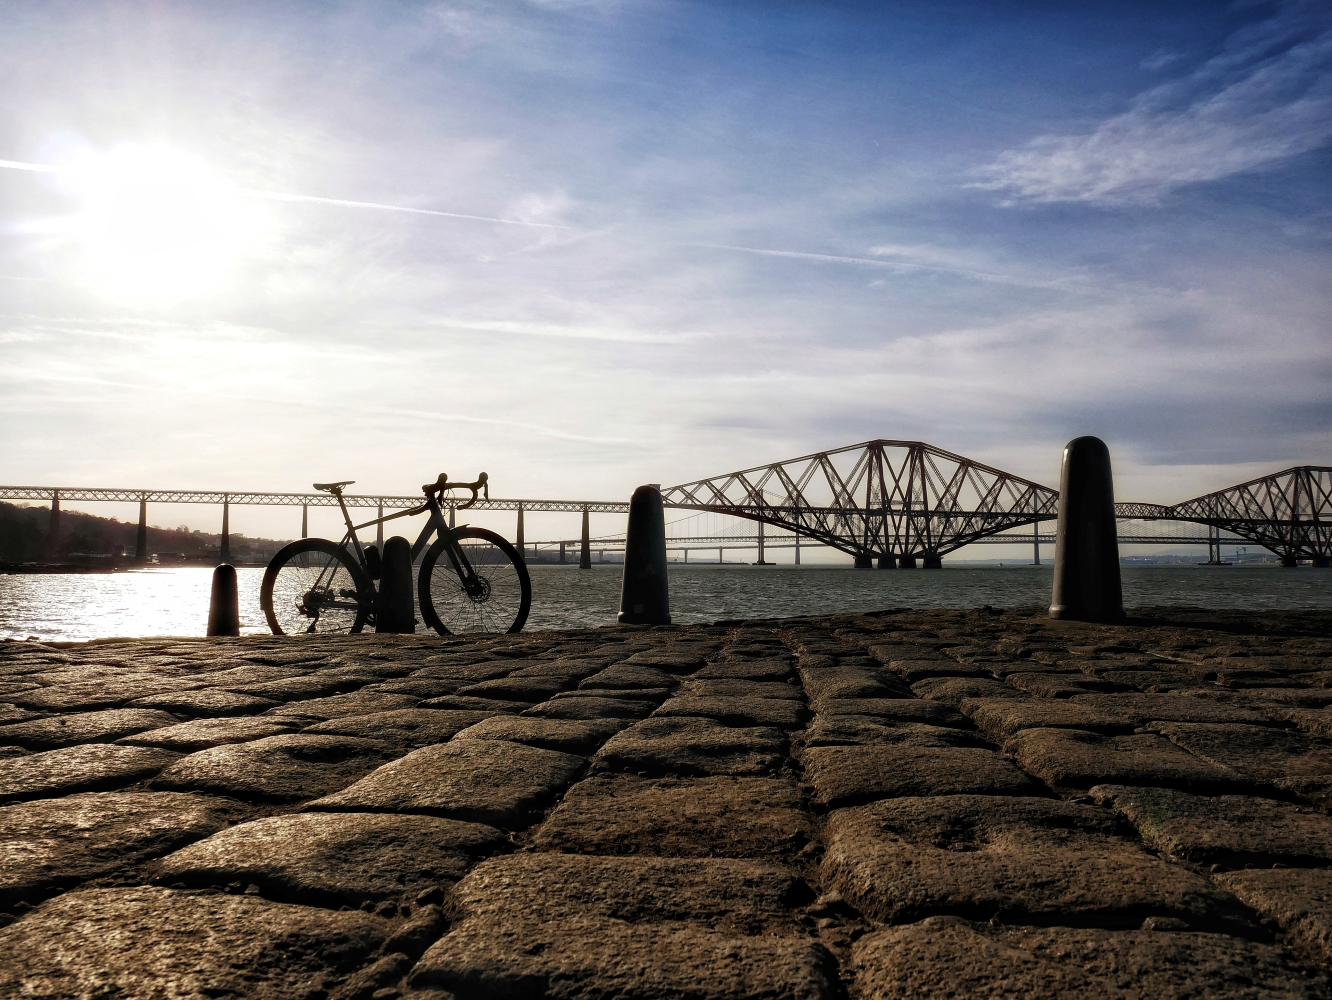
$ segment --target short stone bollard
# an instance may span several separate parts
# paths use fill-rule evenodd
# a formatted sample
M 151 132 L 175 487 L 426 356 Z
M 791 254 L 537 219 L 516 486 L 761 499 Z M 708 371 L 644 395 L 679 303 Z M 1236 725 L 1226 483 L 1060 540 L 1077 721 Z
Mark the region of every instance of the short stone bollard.
M 381 574 L 376 603 L 376 633 L 415 633 L 412 554 L 410 542 L 402 536 L 393 536 L 385 542 L 381 563 Z
M 620 612 L 616 619 L 623 624 L 670 624 L 664 510 L 660 491 L 652 486 L 641 486 L 632 495 L 628 519 Z
M 1054 580 L 1050 617 L 1055 619 L 1111 623 L 1123 621 L 1125 617 L 1123 605 L 1110 456 L 1107 446 L 1098 437 L 1084 436 L 1070 441 L 1064 451 L 1060 487 L 1060 502 L 1057 527 Z
M 238 588 L 236 570 L 232 565 L 224 563 L 216 567 L 213 574 L 206 636 L 240 636 Z

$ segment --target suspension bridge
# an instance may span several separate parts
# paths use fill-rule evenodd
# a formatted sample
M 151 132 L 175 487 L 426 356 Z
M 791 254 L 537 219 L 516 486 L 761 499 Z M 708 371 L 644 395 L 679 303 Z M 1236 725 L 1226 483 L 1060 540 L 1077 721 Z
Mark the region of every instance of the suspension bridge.
M 827 547 L 850 555 L 858 568 L 939 568 L 943 557 L 967 545 L 1031 543 L 1039 562 L 1039 544 L 1054 541 L 1040 526 L 1058 518 L 1059 491 L 923 442 L 878 439 L 661 489 L 666 508 L 753 522 L 752 532 L 718 531 L 713 524 L 689 535 L 669 534 L 667 546 L 674 549 L 757 548 L 761 565 L 767 548 L 794 547 L 798 563 L 801 544 Z M 1116 503 L 1121 544 L 1208 544 L 1210 561 L 1218 561 L 1221 544 L 1257 545 L 1272 551 L 1286 567 L 1305 560 L 1323 568 L 1332 563 L 1332 466 L 1297 466 L 1176 504 Z M 147 560 L 147 507 L 152 502 L 221 505 L 221 559 L 229 559 L 229 517 L 231 505 L 300 506 L 304 537 L 309 507 L 337 506 L 329 494 L 30 486 L 0 486 L 0 500 L 39 500 L 51 506 L 50 538 L 59 536 L 60 502 L 116 501 L 140 504 L 136 559 Z M 562 561 L 570 546 L 578 547 L 580 564 L 590 567 L 590 514 L 628 512 L 628 501 L 493 499 L 478 499 L 472 509 L 516 512 L 516 543 L 521 547 L 559 546 Z M 538 512 L 581 513 L 581 536 L 530 543 L 524 536 L 524 514 Z M 420 496 L 343 495 L 348 507 L 377 509 L 378 515 L 419 505 Z M 623 535 L 595 539 L 602 551 L 622 547 Z M 1145 531 L 1146 522 L 1167 522 L 1169 531 Z

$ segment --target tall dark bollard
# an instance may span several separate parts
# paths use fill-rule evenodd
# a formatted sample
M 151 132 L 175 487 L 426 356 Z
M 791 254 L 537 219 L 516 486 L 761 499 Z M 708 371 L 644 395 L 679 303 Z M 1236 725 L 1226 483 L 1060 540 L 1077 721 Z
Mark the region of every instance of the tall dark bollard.
M 412 553 L 410 542 L 402 536 L 393 536 L 385 542 L 382 558 L 381 574 L 376 606 L 376 633 L 414 633 L 416 623 L 414 609 Z
M 658 625 L 670 623 L 664 512 L 661 494 L 654 486 L 641 486 L 634 493 L 631 500 L 627 526 L 621 604 L 618 621 L 624 624 L 641 624 Z
M 221 564 L 216 567 L 213 573 L 207 631 L 207 636 L 236 636 L 240 635 L 238 588 L 236 570 L 231 564 Z
M 1057 529 L 1053 594 L 1049 615 L 1054 619 L 1114 623 L 1124 618 L 1110 456 L 1107 446 L 1098 437 L 1084 436 L 1070 441 L 1064 450 Z

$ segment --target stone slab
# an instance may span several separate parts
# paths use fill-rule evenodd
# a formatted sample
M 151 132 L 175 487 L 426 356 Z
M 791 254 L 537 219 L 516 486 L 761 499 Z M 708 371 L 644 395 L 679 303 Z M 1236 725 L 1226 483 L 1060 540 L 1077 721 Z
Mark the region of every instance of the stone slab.
M 1214 792 L 1250 791 L 1254 783 L 1232 770 L 1216 766 L 1193 756 L 1157 734 L 1109 736 L 1073 729 L 1025 729 L 1004 745 L 1005 752 L 1013 754 L 1023 768 L 1054 787 L 1087 789 L 1100 784 L 1123 784 L 1189 788 Z
M 833 812 L 827 821 L 824 884 L 834 887 L 865 916 L 882 923 L 910 923 L 929 916 L 950 915 L 1009 924 L 1055 924 L 1137 928 L 1150 916 L 1185 920 L 1192 930 L 1240 922 L 1240 910 L 1231 896 L 1181 866 L 1167 864 L 1120 836 L 1115 816 L 1101 809 L 1051 799 L 1016 796 L 954 795 L 898 798 Z
M 227 689 L 241 693 L 248 694 L 279 702 L 310 700 L 347 692 L 372 682 L 377 679 L 368 675 L 363 676 L 333 675 L 327 672 L 315 673 L 274 680 L 236 685 Z
M 572 678 L 568 676 L 552 677 L 548 676 L 526 677 L 509 676 L 480 682 L 459 688 L 456 692 L 458 696 L 530 703 L 543 701 L 572 684 Z
M 1100 710 L 1065 699 L 1053 699 L 973 698 L 962 702 L 962 709 L 975 725 L 979 729 L 992 739 L 1002 740 L 1026 729 L 1049 728 L 1073 728 L 1098 732 L 1123 733 L 1133 730 L 1134 726 L 1120 715 Z
M 821 716 L 836 716 L 841 715 L 870 716 L 897 722 L 916 722 L 942 726 L 949 726 L 971 728 L 971 723 L 963 714 L 946 705 L 926 699 L 914 698 L 863 698 L 859 699 L 826 699 L 819 704 L 818 711 Z
M 380 768 L 345 790 L 310 803 L 309 808 L 320 810 L 419 813 L 493 825 L 510 829 L 525 826 L 587 767 L 583 757 L 507 742 L 488 740 L 464 740 L 420 749 Z
M 609 738 L 630 724 L 629 720 L 617 719 L 569 720 L 518 716 L 494 716 L 458 732 L 456 739 L 482 739 L 499 740 L 589 757 Z
M 792 661 L 785 657 L 764 657 L 756 659 L 728 659 L 710 662 L 689 676 L 696 679 L 742 679 L 758 681 L 784 681 L 793 675 Z
M 813 826 L 794 781 L 776 778 L 722 777 L 644 779 L 630 775 L 598 775 L 573 785 L 533 838 L 537 850 L 596 855 L 643 855 L 685 857 L 754 857 L 795 853 L 813 838 Z
M 1332 819 L 1320 811 L 1269 799 L 1235 795 L 1201 796 L 1174 789 L 1109 785 L 1093 786 L 1090 793 L 1099 804 L 1115 809 L 1135 826 L 1145 843 L 1156 850 L 1188 861 L 1239 868 L 1247 864 L 1289 864 L 1312 865 L 1332 863 Z
M 800 747 L 910 743 L 917 745 L 990 747 L 988 743 L 976 733 L 962 729 L 911 722 L 899 722 L 871 716 L 843 715 L 818 715 L 803 732 L 792 735 L 792 744 Z
M 980 677 L 931 677 L 911 683 L 911 689 L 916 696 L 933 700 L 957 709 L 966 699 L 1000 699 L 1021 700 L 1030 699 L 1030 695 L 990 676 Z
M 256 695 L 227 690 L 221 687 L 207 687 L 192 690 L 162 693 L 138 699 L 128 704 L 132 707 L 159 709 L 179 715 L 213 717 L 255 714 L 277 706 L 281 702 Z
M 574 1000 L 614 997 L 623 1000 L 693 997 L 721 1000 L 817 1000 L 837 995 L 836 972 L 827 951 L 794 928 L 788 908 L 811 894 L 789 871 L 756 862 L 727 859 L 598 858 L 563 855 L 523 855 L 483 862 L 449 893 L 448 905 L 455 919 L 450 931 L 427 951 L 409 977 L 412 987 L 438 986 L 462 996 L 557 996 Z
M 165 712 L 146 709 L 114 709 L 85 713 L 75 713 L 39 718 L 0 727 L 0 744 L 20 746 L 32 750 L 46 750 L 86 743 L 113 742 L 121 737 L 147 730 L 176 724 L 179 720 Z
M 225 829 L 163 858 L 158 867 L 157 880 L 165 884 L 184 883 L 188 887 L 223 886 L 236 882 L 258 885 L 266 897 L 288 902 L 330 907 L 391 899 L 409 901 L 432 889 L 445 889 L 461 878 L 476 859 L 509 848 L 508 836 L 488 826 L 435 817 L 369 813 L 303 813 L 265 818 Z
M 789 730 L 801 728 L 810 714 L 800 701 L 753 696 L 743 697 L 717 696 L 678 696 L 665 701 L 654 713 L 654 717 L 703 717 L 739 727 L 763 726 Z
M 1012 671 L 1005 674 L 1004 679 L 1007 684 L 1040 698 L 1067 698 L 1081 694 L 1123 691 L 1123 686 L 1101 678 L 1068 672 L 1040 672 Z
M 619 688 L 624 689 L 670 687 L 675 683 L 675 677 L 665 671 L 646 665 L 620 663 L 605 668 L 580 681 L 579 688 Z
M 784 763 L 786 744 L 780 730 L 767 727 L 731 727 L 709 718 L 666 718 L 654 717 L 637 723 L 611 738 L 592 761 L 595 771 L 619 771 L 653 777 L 676 776 L 680 777 L 713 775 L 756 776 L 773 772 Z
M 352 692 L 312 699 L 289 702 L 279 707 L 270 709 L 267 714 L 277 717 L 286 717 L 325 720 L 358 716 L 415 708 L 422 701 L 418 697 L 406 694 L 385 692 L 368 689 L 363 689 Z
M 126 786 L 153 776 L 176 761 L 180 755 L 163 749 L 102 744 L 89 744 L 0 759 L 0 803 L 66 795 L 77 792 L 107 790 Z
M 80 890 L 52 899 L 0 931 L 0 996 L 89 1000 L 106 997 L 164 998 L 243 997 L 249 1000 L 317 1000 L 375 953 L 387 938 L 388 923 L 360 911 L 341 913 L 273 903 L 253 896 L 203 895 L 149 887 Z
M 1332 741 L 1311 736 L 1301 732 L 1278 729 L 1268 726 L 1226 724 L 1158 723 L 1152 728 L 1195 756 L 1217 765 L 1229 768 L 1256 780 L 1278 782 L 1284 779 L 1319 777 L 1332 777 Z
M 651 714 L 658 707 L 656 702 L 630 698 L 589 696 L 556 698 L 523 711 L 522 716 L 554 719 L 589 720 L 612 718 L 641 719 Z
M 1222 934 L 1150 930 L 1116 931 L 1086 928 L 988 927 L 949 917 L 935 917 L 911 925 L 875 931 L 859 939 L 852 950 L 851 966 L 860 995 L 885 1000 L 953 1000 L 976 997 L 1034 1000 L 1124 1000 L 1128 998 L 1244 997 L 1256 1000 L 1308 1000 L 1325 995 L 1328 984 L 1324 975 L 1296 964 L 1275 947 Z
M 690 673 L 704 666 L 706 658 L 716 647 L 688 647 L 682 644 L 668 644 L 666 646 L 638 651 L 629 656 L 625 662 L 657 667 L 672 674 Z
M 116 742 L 124 745 L 156 747 L 187 754 L 225 744 L 246 742 L 289 732 L 297 726 L 293 721 L 268 718 L 239 717 L 198 719 L 124 737 Z
M 172 765 L 154 780 L 151 787 L 162 790 L 207 792 L 255 802 L 294 802 L 310 799 L 346 786 L 377 767 L 393 754 L 393 750 L 383 742 L 342 736 L 297 733 L 272 736 L 249 742 L 223 745 L 193 753 Z
M 802 700 L 802 691 L 798 685 L 790 683 L 746 680 L 742 679 L 697 679 L 690 677 L 682 681 L 676 693 L 679 697 L 763 699 L 794 700 Z
M 1181 722 L 1266 724 L 1270 721 L 1261 711 L 1238 703 L 1221 701 L 1216 698 L 1184 693 L 1124 693 L 1120 694 L 1092 694 L 1075 696 L 1069 703 L 1085 705 L 1093 709 L 1121 716 L 1125 721 L 1138 726 L 1155 721 L 1177 721 Z
M 1327 967 L 1332 961 L 1332 870 L 1325 869 L 1276 869 L 1239 871 L 1217 875 L 1215 880 L 1265 918 L 1276 922 L 1286 934 L 1307 956 Z
M 807 779 L 814 788 L 814 802 L 829 807 L 852 805 L 890 797 L 949 794 L 1028 795 L 1039 791 L 1039 786 L 1008 759 L 986 748 L 922 745 L 904 742 L 864 746 L 828 746 L 807 748 L 801 755 Z
M 0 909 L 8 909 L 19 900 L 32 905 L 49 895 L 91 879 L 134 866 L 211 833 L 244 815 L 234 802 L 172 793 L 115 792 L 79 794 L 19 803 L 0 808 Z
M 800 672 L 801 680 L 810 703 L 817 708 L 821 702 L 830 699 L 861 698 L 911 698 L 913 694 L 909 687 L 892 675 L 885 676 L 880 672 L 858 667 L 832 667 L 819 670 L 803 668 Z
M 304 732 L 315 734 L 343 735 L 378 740 L 410 750 L 447 741 L 460 731 L 492 716 L 485 712 L 410 708 L 331 719 L 308 727 Z
M 419 708 L 452 711 L 468 711 L 483 712 L 487 714 L 518 714 L 532 703 L 527 702 L 455 695 L 448 695 L 430 699 L 420 702 Z

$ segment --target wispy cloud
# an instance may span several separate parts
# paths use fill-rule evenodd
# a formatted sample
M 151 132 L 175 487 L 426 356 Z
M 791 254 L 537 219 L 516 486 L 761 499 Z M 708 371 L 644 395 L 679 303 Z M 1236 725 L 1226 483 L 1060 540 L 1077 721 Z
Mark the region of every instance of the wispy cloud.
M 1235 34 L 1221 52 L 1191 74 L 1138 95 L 1128 111 L 1110 118 L 1088 134 L 1042 136 L 1022 148 L 1004 152 L 983 170 L 978 187 L 1006 192 L 1015 200 L 1112 204 L 1155 203 L 1175 188 L 1267 168 L 1332 141 L 1332 13 L 1326 5 L 1293 4 L 1266 22 Z

